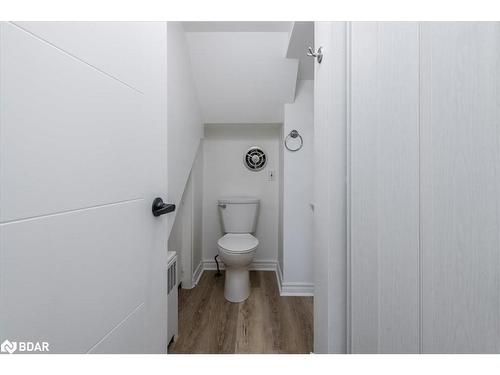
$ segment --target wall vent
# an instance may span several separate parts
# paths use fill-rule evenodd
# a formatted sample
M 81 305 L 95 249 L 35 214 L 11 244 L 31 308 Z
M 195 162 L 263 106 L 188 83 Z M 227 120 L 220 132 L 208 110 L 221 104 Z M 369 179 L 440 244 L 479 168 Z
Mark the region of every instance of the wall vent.
M 244 163 L 247 168 L 252 171 L 258 171 L 262 170 L 265 166 L 267 162 L 267 158 L 265 152 L 259 147 L 255 146 L 248 149 L 244 157 Z
M 176 265 L 177 265 L 176 261 L 175 261 L 171 263 L 171 264 L 168 268 L 168 284 L 167 293 L 169 294 L 174 287 L 176 286 L 177 282 L 177 270 Z

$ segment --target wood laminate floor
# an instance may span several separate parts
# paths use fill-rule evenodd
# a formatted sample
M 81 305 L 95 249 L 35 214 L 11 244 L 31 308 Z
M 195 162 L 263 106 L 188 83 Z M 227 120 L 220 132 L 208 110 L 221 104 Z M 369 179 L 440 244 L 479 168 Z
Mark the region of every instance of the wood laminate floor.
M 176 341 L 170 344 L 168 352 L 176 354 L 185 353 L 310 353 L 313 349 L 313 297 L 280 297 L 275 272 L 250 271 L 251 291 L 249 298 L 241 303 L 230 303 L 224 299 L 224 276 L 214 278 L 215 271 L 205 271 L 196 287 L 190 290 L 179 289 L 179 335 Z

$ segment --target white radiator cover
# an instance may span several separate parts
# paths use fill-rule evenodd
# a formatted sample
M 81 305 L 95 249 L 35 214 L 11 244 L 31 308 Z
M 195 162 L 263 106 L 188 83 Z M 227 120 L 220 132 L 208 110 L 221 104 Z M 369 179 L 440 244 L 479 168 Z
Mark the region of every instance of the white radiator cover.
M 169 343 L 173 339 L 178 335 L 178 281 L 177 256 L 175 252 L 168 251 L 167 276 L 167 288 L 168 298 L 167 302 L 168 310 L 168 322 L 167 327 L 168 335 L 167 339 Z

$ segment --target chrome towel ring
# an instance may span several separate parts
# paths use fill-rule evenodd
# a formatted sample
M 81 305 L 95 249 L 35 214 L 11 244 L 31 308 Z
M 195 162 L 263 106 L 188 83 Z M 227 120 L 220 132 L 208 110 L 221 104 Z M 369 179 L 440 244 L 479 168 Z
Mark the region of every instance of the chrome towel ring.
M 303 145 L 303 140 L 302 136 L 298 133 L 298 131 L 294 129 L 287 135 L 284 142 L 286 149 L 293 152 L 297 151 L 301 149 Z M 288 145 L 289 138 L 293 138 L 294 139 L 298 137 L 300 140 L 300 144 L 298 147 L 294 148 L 290 148 Z

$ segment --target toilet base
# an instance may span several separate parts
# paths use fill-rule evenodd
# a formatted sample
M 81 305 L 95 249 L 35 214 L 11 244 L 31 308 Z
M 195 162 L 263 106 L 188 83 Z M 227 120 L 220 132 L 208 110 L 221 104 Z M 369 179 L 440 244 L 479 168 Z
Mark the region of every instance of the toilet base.
M 245 301 L 248 297 L 250 293 L 250 287 L 249 272 L 248 267 L 243 267 L 237 268 L 227 267 L 225 273 L 225 280 L 224 295 L 226 299 L 230 302 L 236 303 Z

